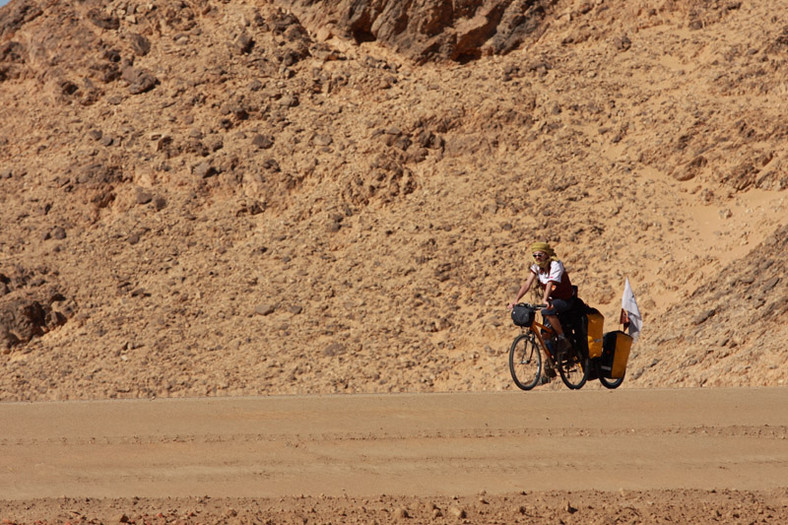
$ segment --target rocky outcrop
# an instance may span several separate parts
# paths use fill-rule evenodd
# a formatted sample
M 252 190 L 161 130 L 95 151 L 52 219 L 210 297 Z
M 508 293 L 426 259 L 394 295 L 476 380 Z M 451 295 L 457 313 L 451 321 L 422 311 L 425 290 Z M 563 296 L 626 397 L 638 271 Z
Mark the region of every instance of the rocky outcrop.
M 38 6 L 38 2 L 31 0 L 20 0 L 14 2 L 0 12 L 0 37 L 3 37 L 14 32 L 25 24 L 35 19 L 43 14 L 43 10 Z
M 47 276 L 21 269 L 10 276 L 0 273 L 0 353 L 8 353 L 15 347 L 29 342 L 35 338 L 41 336 L 66 322 L 69 314 L 73 311 L 73 305 L 68 304 L 65 297 L 51 284 L 47 282 Z
M 375 0 L 371 1 L 343 0 L 336 2 L 317 2 L 313 0 L 291 0 L 291 4 L 302 20 L 319 37 L 329 37 L 333 31 L 343 36 L 352 38 L 357 42 L 378 41 L 419 62 L 444 59 L 461 62 L 473 60 L 485 55 L 507 53 L 530 39 L 537 38 L 543 29 L 546 14 L 555 2 L 551 0 L 488 0 L 481 2 L 446 0 Z

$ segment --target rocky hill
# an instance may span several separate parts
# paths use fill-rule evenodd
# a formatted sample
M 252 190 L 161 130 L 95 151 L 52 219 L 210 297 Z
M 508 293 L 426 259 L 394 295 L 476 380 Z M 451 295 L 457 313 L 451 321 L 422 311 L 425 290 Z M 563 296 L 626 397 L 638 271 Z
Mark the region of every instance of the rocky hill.
M 586 301 L 600 309 L 614 330 L 625 278 L 629 277 L 644 317 L 644 332 L 632 351 L 626 387 L 783 385 L 788 375 L 788 244 L 788 123 L 788 27 L 780 16 L 788 2 L 695 0 L 655 2 L 614 0 L 358 1 L 265 0 L 63 1 L 13 0 L 0 11 L 0 396 L 2 400 L 511 389 L 505 355 L 515 331 L 505 309 L 525 275 L 532 240 L 550 239 Z

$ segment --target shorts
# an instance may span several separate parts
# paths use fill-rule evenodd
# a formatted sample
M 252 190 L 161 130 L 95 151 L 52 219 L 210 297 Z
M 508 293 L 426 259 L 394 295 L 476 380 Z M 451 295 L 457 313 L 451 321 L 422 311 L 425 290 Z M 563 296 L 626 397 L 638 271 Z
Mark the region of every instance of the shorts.
M 551 299 L 551 306 L 547 308 L 542 309 L 541 312 L 542 316 L 549 315 L 547 316 L 556 315 L 565 312 L 571 309 L 574 305 L 574 297 L 569 299 Z

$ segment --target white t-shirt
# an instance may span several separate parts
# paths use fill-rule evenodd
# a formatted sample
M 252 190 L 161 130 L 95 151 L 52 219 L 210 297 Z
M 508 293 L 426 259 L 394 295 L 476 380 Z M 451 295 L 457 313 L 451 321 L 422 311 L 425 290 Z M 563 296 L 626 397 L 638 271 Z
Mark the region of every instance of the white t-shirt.
M 572 287 L 571 282 L 562 262 L 554 259 L 550 264 L 549 271 L 543 271 L 535 262 L 530 269 L 537 277 L 540 283 L 544 287 L 547 283 L 552 282 L 556 283 L 556 288 L 551 295 L 552 298 L 568 299 L 572 297 Z

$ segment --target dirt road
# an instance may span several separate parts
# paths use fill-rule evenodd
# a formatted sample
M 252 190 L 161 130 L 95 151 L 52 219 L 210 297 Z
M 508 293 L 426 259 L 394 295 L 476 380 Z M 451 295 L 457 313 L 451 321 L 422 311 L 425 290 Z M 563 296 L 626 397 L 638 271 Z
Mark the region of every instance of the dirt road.
M 0 403 L 0 509 L 13 513 L 37 498 L 51 498 L 48 509 L 79 508 L 82 498 L 123 499 L 204 498 L 306 498 L 311 499 L 418 498 L 485 497 L 497 501 L 511 494 L 600 491 L 616 494 L 698 490 L 707 495 L 725 491 L 750 491 L 776 499 L 776 509 L 788 502 L 788 391 L 783 388 L 751 389 L 698 389 L 408 395 L 381 395 L 33 403 Z

